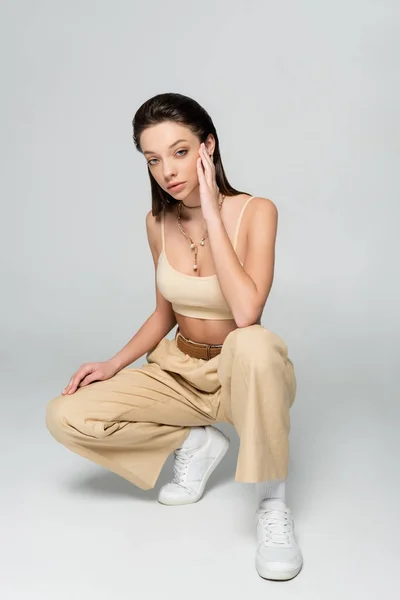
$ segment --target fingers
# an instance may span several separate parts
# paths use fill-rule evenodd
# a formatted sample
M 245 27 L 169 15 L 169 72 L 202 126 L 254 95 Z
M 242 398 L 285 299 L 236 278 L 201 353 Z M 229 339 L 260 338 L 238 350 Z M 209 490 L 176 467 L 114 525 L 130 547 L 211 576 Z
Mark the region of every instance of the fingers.
M 203 142 L 200 146 L 200 151 L 199 149 L 200 154 L 203 158 L 205 163 L 210 167 L 213 165 L 213 161 L 211 160 L 211 156 L 209 155 L 207 151 L 204 143 Z
M 71 378 L 69 382 L 62 392 L 62 395 L 71 394 L 75 392 L 81 381 L 85 376 L 92 372 L 92 367 L 88 365 L 80 368 Z
M 96 380 L 99 380 L 99 376 L 97 371 L 94 371 L 94 372 L 87 376 L 81 381 L 80 386 L 81 387 L 86 386 Z
M 203 168 L 201 157 L 200 156 L 197 160 L 196 167 L 197 165 L 197 172 L 199 181 L 203 182 L 205 179 L 205 174 Z
M 213 181 L 213 170 L 214 166 L 213 162 L 206 149 L 204 143 L 202 143 L 199 150 L 200 160 L 200 164 L 204 169 L 204 175 L 206 180 L 209 185 L 212 185 Z

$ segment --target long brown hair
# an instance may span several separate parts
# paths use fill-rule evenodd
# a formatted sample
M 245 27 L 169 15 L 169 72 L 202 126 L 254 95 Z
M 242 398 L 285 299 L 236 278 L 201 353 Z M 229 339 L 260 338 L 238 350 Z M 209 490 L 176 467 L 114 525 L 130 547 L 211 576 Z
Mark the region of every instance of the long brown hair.
M 144 102 L 136 112 L 132 121 L 133 131 L 133 139 L 136 149 L 142 153 L 142 149 L 140 145 L 140 136 L 147 127 L 167 121 L 172 121 L 188 127 L 201 143 L 205 141 L 210 133 L 215 137 L 215 146 L 213 157 L 216 173 L 216 182 L 221 193 L 227 196 L 231 196 L 244 193 L 237 190 L 230 185 L 224 170 L 220 153 L 218 136 L 212 120 L 208 113 L 198 102 L 191 98 L 178 93 L 164 93 L 156 95 Z M 152 216 L 158 216 L 163 209 L 179 202 L 159 186 L 148 168 L 151 187 L 152 199 Z

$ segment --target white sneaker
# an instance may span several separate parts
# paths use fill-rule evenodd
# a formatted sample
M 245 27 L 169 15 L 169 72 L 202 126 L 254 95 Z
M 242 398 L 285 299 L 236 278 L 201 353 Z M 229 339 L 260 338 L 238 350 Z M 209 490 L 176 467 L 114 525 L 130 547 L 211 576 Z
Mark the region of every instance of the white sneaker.
M 174 477 L 172 481 L 161 488 L 159 493 L 158 500 L 160 503 L 168 505 L 177 505 L 193 503 L 198 501 L 202 496 L 207 482 L 210 476 L 225 455 L 229 447 L 229 439 L 219 430 L 211 426 L 205 426 L 206 439 L 203 445 L 197 448 L 182 448 L 175 450 Z
M 294 524 L 290 510 L 281 499 L 267 499 L 262 501 L 259 508 L 256 512 L 257 533 L 258 545 L 256 555 L 256 568 L 259 575 L 263 578 L 277 580 L 287 580 L 296 576 L 302 568 L 303 561 L 302 554 L 295 538 Z

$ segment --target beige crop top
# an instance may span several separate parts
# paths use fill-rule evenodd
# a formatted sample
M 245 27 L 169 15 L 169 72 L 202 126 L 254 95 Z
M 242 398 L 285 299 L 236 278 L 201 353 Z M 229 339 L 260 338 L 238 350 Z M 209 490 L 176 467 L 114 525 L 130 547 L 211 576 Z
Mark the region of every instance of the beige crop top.
M 219 285 L 217 275 L 205 276 L 188 275 L 176 270 L 170 265 L 165 252 L 164 211 L 162 211 L 161 219 L 162 249 L 159 256 L 156 274 L 156 280 L 159 291 L 166 299 L 172 303 L 172 307 L 175 312 L 184 316 L 212 320 L 225 320 L 234 318 L 226 302 Z M 245 208 L 254 196 L 250 196 L 246 201 L 240 213 L 235 233 L 233 247 L 236 253 L 236 248 L 239 230 Z

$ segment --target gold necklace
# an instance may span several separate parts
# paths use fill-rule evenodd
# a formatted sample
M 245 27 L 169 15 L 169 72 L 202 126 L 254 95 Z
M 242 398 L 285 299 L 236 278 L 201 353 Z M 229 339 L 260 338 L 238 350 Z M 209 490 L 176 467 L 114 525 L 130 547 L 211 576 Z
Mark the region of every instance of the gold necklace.
M 182 202 L 178 203 L 177 217 L 178 225 L 182 233 L 188 240 L 191 248 L 194 252 L 194 260 L 193 269 L 195 272 L 198 268 L 197 261 L 198 247 L 199 245 L 204 246 L 205 239 L 208 237 L 208 230 L 205 234 L 200 241 L 199 244 L 195 244 L 191 237 L 186 233 L 181 223 L 181 218 L 180 214 Z M 223 195 L 219 202 L 219 209 L 221 209 L 222 204 L 225 198 L 225 195 Z

